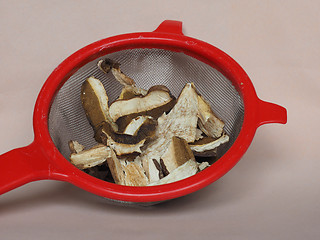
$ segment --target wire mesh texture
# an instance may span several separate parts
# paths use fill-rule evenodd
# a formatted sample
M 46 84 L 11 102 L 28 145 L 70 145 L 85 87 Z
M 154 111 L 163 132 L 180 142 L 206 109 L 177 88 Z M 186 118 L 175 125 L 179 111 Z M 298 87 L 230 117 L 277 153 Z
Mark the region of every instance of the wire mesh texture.
M 225 130 L 230 138 L 229 142 L 219 149 L 218 157 L 221 157 L 232 145 L 240 132 L 242 125 L 244 113 L 244 105 L 241 97 L 233 85 L 232 82 L 216 69 L 200 61 L 181 52 L 175 52 L 167 50 L 154 48 L 148 49 L 137 48 L 137 49 L 124 50 L 109 54 L 94 60 L 88 63 L 71 76 L 60 89 L 57 93 L 50 109 L 48 124 L 51 137 L 55 145 L 65 158 L 69 158 L 70 153 L 68 145 L 68 141 L 75 140 L 89 148 L 97 144 L 94 138 L 94 132 L 87 119 L 84 111 L 82 107 L 80 96 L 82 83 L 89 77 L 93 76 L 99 79 L 103 84 L 106 90 L 110 102 L 114 101 L 120 94 L 122 87 L 111 73 L 105 74 L 97 67 L 97 63 L 100 59 L 109 58 L 118 62 L 121 64 L 121 70 L 135 81 L 137 86 L 147 89 L 154 85 L 163 85 L 167 86 L 175 97 L 177 97 L 187 82 L 193 82 L 198 91 L 210 104 L 216 115 L 225 122 Z

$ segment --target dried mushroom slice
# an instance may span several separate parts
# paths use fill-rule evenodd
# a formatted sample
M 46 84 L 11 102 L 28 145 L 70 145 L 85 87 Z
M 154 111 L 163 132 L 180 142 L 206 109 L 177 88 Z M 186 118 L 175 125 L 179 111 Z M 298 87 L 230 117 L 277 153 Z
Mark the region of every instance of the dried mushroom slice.
M 101 144 L 90 149 L 81 151 L 78 153 L 71 153 L 70 158 L 71 163 L 80 169 L 85 169 L 93 167 L 101 164 L 105 162 L 110 155 L 111 154 L 110 149 L 110 148 Z
M 211 165 L 207 162 L 200 162 L 202 163 L 198 163 L 199 172 L 200 171 L 201 171 L 205 169 Z
M 157 122 L 150 118 L 146 118 L 143 122 L 138 129 L 135 129 L 135 134 L 131 135 L 117 132 L 113 131 L 111 124 L 108 122 L 103 122 L 100 127 L 96 132 L 95 136 L 97 141 L 112 148 L 115 152 L 119 155 L 129 154 L 134 152 L 141 153 L 141 148 L 144 144 L 144 143 L 148 138 L 152 138 L 155 134 L 156 130 Z
M 132 162 L 126 161 L 125 164 L 122 165 L 124 173 L 125 173 L 125 177 L 124 178 L 126 187 L 127 186 L 145 186 L 148 184 L 148 180 L 143 170 L 142 166 L 134 162 Z
M 147 91 L 136 86 L 134 80 L 124 74 L 120 68 L 120 64 L 109 59 L 105 59 L 98 62 L 98 67 L 105 73 L 111 72 L 123 87 L 119 98 L 109 106 L 108 97 L 102 83 L 98 79 L 91 77 L 84 82 L 81 89 L 81 101 L 87 117 L 94 130 L 96 142 L 103 143 L 87 150 L 76 141 L 70 141 L 69 145 L 71 153 L 70 160 L 79 169 L 90 169 L 92 175 L 96 174 L 94 168 L 100 168 L 104 164 L 110 172 L 116 184 L 131 186 L 141 186 L 165 184 L 184 179 L 193 175 L 209 166 L 208 162 L 197 163 L 194 156 L 216 156 L 217 148 L 228 141 L 229 137 L 223 132 L 224 124 L 214 113 L 209 104 L 197 91 L 193 83 L 187 83 L 182 90 L 178 98 L 173 97 L 168 88 L 161 85 L 153 86 Z
M 167 151 L 161 156 L 161 158 L 166 169 L 169 173 L 171 172 L 178 167 L 182 165 L 186 162 L 191 159 L 195 160 L 194 156 L 186 140 L 179 138 L 174 136 L 173 138 L 172 136 L 172 140 L 168 147 Z
M 189 145 L 195 156 L 208 156 L 206 157 L 212 156 L 216 156 L 216 151 L 219 146 L 229 141 L 229 137 L 227 134 L 223 134 L 220 138 L 216 139 L 217 138 L 207 137 L 206 137 L 202 139 L 189 144 Z
M 173 134 L 169 137 L 176 136 L 185 139 L 188 143 L 196 141 L 197 135 L 198 107 L 197 98 L 198 94 L 197 93 L 195 87 L 193 83 L 187 83 L 181 92 L 174 107 L 172 109 L 168 114 L 163 114 L 158 120 L 160 134 L 161 133 L 165 134 L 168 133 Z
M 134 87 L 130 86 L 124 86 L 121 91 L 120 95 L 117 100 L 128 100 L 135 97 L 140 96 L 138 97 L 143 97 L 144 95 L 137 93 L 137 92 Z
M 105 122 L 101 123 L 99 128 L 96 133 L 96 140 L 102 144 L 106 144 L 106 140 L 110 138 L 114 140 L 116 142 L 126 144 L 135 144 L 141 141 L 141 140 L 149 138 L 154 136 L 156 131 L 157 122 L 151 118 L 146 118 L 139 127 L 134 130 L 135 133 L 133 135 L 129 134 L 121 133 L 114 131 L 111 124 L 109 122 Z
M 172 171 L 171 173 L 159 180 L 158 181 L 149 183 L 148 186 L 153 186 L 157 185 L 166 184 L 178 181 L 189 177 L 195 174 L 199 171 L 198 164 L 197 162 L 193 160 L 190 160 L 185 163 Z
M 109 112 L 111 119 L 115 122 L 121 117 L 134 114 L 141 115 L 151 115 L 147 112 L 152 111 L 158 110 L 155 112 L 161 112 L 161 115 L 164 111 L 163 112 L 162 108 L 166 108 L 166 106 L 171 104 L 176 99 L 167 91 L 163 90 L 163 87 L 160 88 L 154 87 L 148 91 L 147 95 L 140 97 L 136 97 L 126 100 L 117 100 L 111 104 L 109 108 Z M 120 126 L 119 122 L 116 123 Z M 131 117 L 130 121 L 133 118 Z
M 121 71 L 119 63 L 107 58 L 99 61 L 97 65 L 103 72 L 108 73 L 111 71 L 114 76 L 118 82 L 124 86 L 125 91 L 121 92 L 120 99 L 128 99 L 128 96 L 138 96 L 142 95 L 143 96 L 147 94 L 146 90 L 135 86 L 135 83 L 133 79 L 127 76 Z
M 124 172 L 122 168 L 122 166 L 114 151 L 111 148 L 110 155 L 107 159 L 107 163 L 114 181 L 116 184 L 125 185 L 125 181 L 124 179 L 125 177 Z
M 176 103 L 172 109 L 168 114 L 163 114 L 158 120 L 158 125 L 155 137 L 154 137 L 153 141 L 151 141 L 144 147 L 145 149 L 139 157 L 141 159 L 143 167 L 150 181 L 151 182 L 159 180 L 159 172 L 153 162 L 153 158 L 154 159 L 159 162 L 161 157 L 166 151 L 171 141 L 173 136 L 175 136 L 184 139 L 188 142 L 194 142 L 196 138 L 197 119 L 198 109 L 197 98 L 197 94 L 194 88 L 194 84 L 188 83 L 183 89 L 178 98 Z
M 120 69 L 120 63 L 108 58 L 107 58 L 103 60 L 99 60 L 97 66 L 105 73 L 109 73 L 110 71 L 111 70 L 116 79 L 123 85 L 126 86 L 130 85 L 131 86 L 135 85 L 135 83 L 133 79 L 125 75 Z
M 131 186 L 143 186 L 147 185 L 148 181 L 148 180 L 141 166 L 138 162 L 133 162 L 129 161 L 125 158 L 118 158 L 113 150 L 111 150 L 111 154 L 107 161 L 110 170 L 114 180 L 116 184 Z
M 206 135 L 210 137 L 217 138 L 221 136 L 223 132 L 224 124 L 224 122 L 217 117 L 215 115 L 209 104 L 203 97 L 199 95 L 198 97 L 199 117 L 199 121 L 198 123 L 200 128 Z
M 132 135 L 137 135 L 138 132 L 142 125 L 151 120 L 152 120 L 152 117 L 150 116 L 138 116 L 130 121 L 130 122 L 126 127 L 123 133 L 125 134 Z
M 157 108 L 152 109 L 144 112 L 135 113 L 124 116 L 119 118 L 116 122 L 117 125 L 120 132 L 125 131 L 126 128 L 131 121 L 137 117 L 142 116 L 149 116 L 156 120 L 164 113 L 169 112 L 173 107 L 175 103 L 175 100 L 174 100 L 170 102 L 169 103 Z
M 87 117 L 92 127 L 96 130 L 101 122 L 105 121 L 109 121 L 111 124 L 113 129 L 117 131 L 117 125 L 111 121 L 109 114 L 108 97 L 106 93 L 105 89 L 103 85 L 99 79 L 93 77 L 89 77 L 82 85 L 81 90 L 81 101 Z
M 71 153 L 79 153 L 85 149 L 85 146 L 81 145 L 79 142 L 75 141 L 72 141 L 72 140 L 68 142 L 69 148 Z
M 202 130 L 197 128 L 196 130 L 196 134 L 195 141 L 199 140 L 205 137 L 202 135 L 204 133 L 201 131 Z
M 134 144 L 125 144 L 114 141 L 112 138 L 108 138 L 106 142 L 107 145 L 115 151 L 118 156 L 134 153 L 140 153 L 142 152 L 141 149 L 143 146 L 146 140 L 147 139 L 143 139 L 139 142 Z

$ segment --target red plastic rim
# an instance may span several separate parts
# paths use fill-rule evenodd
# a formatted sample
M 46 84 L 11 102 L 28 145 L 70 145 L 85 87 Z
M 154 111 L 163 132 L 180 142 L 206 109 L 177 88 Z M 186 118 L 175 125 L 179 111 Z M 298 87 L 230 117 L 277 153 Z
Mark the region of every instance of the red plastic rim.
M 41 145 L 43 154 L 47 157 L 50 163 L 49 178 L 66 181 L 95 194 L 108 198 L 116 200 L 135 202 L 156 202 L 176 198 L 191 193 L 204 187 L 220 178 L 226 173 L 238 162 L 249 146 L 257 128 L 261 123 L 257 110 L 259 107 L 259 102 L 253 86 L 249 78 L 242 68 L 229 56 L 215 47 L 199 40 L 185 36 L 177 30 L 161 28 L 161 24 L 157 31 L 151 32 L 135 33 L 116 36 L 101 40 L 87 46 L 81 49 L 69 57 L 64 61 L 54 70 L 45 83 L 37 99 L 34 115 L 34 119 L 35 141 Z M 106 182 L 95 178 L 88 175 L 74 167 L 71 163 L 62 156 L 52 141 L 48 129 L 48 117 L 51 105 L 56 93 L 68 78 L 80 68 L 87 63 L 97 58 L 113 52 L 135 48 L 158 48 L 178 52 L 182 52 L 206 63 L 216 68 L 230 80 L 239 92 L 243 99 L 245 110 L 244 120 L 241 132 L 232 147 L 215 163 L 210 167 L 191 177 L 174 183 L 159 186 L 145 187 L 131 187 L 118 185 Z

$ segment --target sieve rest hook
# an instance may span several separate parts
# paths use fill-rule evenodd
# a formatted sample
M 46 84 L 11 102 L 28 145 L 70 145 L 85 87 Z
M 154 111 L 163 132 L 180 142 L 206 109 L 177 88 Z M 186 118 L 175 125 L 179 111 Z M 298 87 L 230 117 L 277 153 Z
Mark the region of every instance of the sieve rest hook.
M 279 105 L 258 99 L 258 127 L 264 124 L 273 123 L 279 123 L 283 124 L 287 123 L 287 110 L 283 107 Z
M 169 20 L 165 20 L 160 24 L 154 32 L 165 33 L 171 33 L 179 35 L 184 35 L 182 31 L 182 23 L 181 21 Z

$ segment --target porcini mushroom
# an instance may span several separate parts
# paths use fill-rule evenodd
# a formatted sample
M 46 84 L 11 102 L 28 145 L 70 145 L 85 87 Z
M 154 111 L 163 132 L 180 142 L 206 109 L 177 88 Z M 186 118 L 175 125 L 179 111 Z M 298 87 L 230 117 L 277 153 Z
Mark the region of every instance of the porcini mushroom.
M 227 134 L 223 134 L 221 137 L 217 138 L 208 137 L 204 137 L 204 138 L 189 144 L 190 147 L 193 152 L 194 152 L 195 156 L 208 156 L 206 157 L 212 156 L 216 156 L 216 149 L 221 145 L 229 141 L 229 137 Z
M 154 117 L 155 119 L 160 116 L 163 112 L 168 111 L 168 106 L 171 109 L 175 99 L 170 93 L 162 87 L 154 87 L 150 88 L 147 94 L 142 97 L 138 96 L 127 100 L 117 100 L 110 105 L 109 109 L 109 113 L 111 118 L 113 122 L 117 122 L 118 125 L 124 125 L 119 123 L 118 119 L 124 116 L 130 116 L 130 120 L 135 117 L 141 115 L 148 115 Z
M 198 123 L 200 128 L 206 135 L 210 137 L 217 138 L 221 136 L 223 132 L 224 124 L 224 122 L 217 117 L 214 113 L 210 106 L 210 105 L 200 94 L 198 97 L 199 121 Z
M 71 153 L 70 160 L 74 165 L 81 169 L 92 168 L 86 172 L 92 171 L 94 176 L 96 168 L 106 168 L 111 173 L 115 183 L 130 186 L 149 186 L 169 183 L 183 179 L 193 175 L 209 166 L 208 162 L 196 161 L 195 156 L 216 156 L 217 148 L 228 141 L 229 137 L 224 131 L 224 122 L 217 117 L 206 100 L 198 93 L 193 83 L 186 84 L 176 100 L 167 87 L 160 85 L 153 86 L 148 90 L 137 87 L 133 79 L 124 74 L 120 68 L 120 64 L 110 59 L 105 59 L 98 62 L 98 66 L 103 72 L 107 73 L 111 71 L 116 80 L 123 86 L 120 96 L 109 107 L 107 94 L 101 82 L 93 77 L 89 77 L 83 84 L 81 90 L 81 101 L 87 117 L 94 130 L 96 142 L 103 143 L 87 150 L 76 141 L 70 141 L 69 145 Z
M 137 157 L 142 161 L 142 165 L 151 183 L 152 182 L 159 180 L 159 172 L 154 164 L 153 159 L 159 162 L 161 157 L 166 151 L 170 143 L 173 136 L 175 136 L 186 140 L 186 142 L 194 142 L 196 138 L 197 119 L 198 109 L 197 98 L 197 94 L 194 87 L 193 83 L 188 83 L 183 89 L 180 94 L 178 98 L 176 103 L 172 109 L 168 114 L 163 114 L 158 120 L 158 125 L 157 129 L 156 134 L 153 140 L 149 142 L 140 156 Z
M 99 60 L 97 65 L 104 73 L 108 73 L 111 70 L 112 73 L 118 82 L 124 86 L 122 93 L 120 95 L 119 99 L 128 99 L 132 97 L 130 96 L 138 96 L 142 95 L 143 96 L 147 94 L 146 90 L 135 86 L 135 84 L 134 80 L 123 73 L 120 68 L 120 63 L 116 62 L 113 60 L 107 58 L 103 60 Z
M 144 173 L 143 169 L 139 163 L 130 161 L 127 160 L 126 157 L 122 158 L 118 158 L 113 150 L 111 150 L 111 154 L 107 161 L 110 171 L 116 184 L 131 186 L 144 186 L 148 183 L 148 179 Z
M 89 77 L 82 85 L 81 90 L 81 99 L 82 105 L 85 111 L 87 118 L 94 129 L 95 130 L 98 128 L 100 123 L 104 121 L 108 121 L 116 132 L 118 129 L 117 125 L 112 121 L 109 114 L 108 97 L 105 89 L 103 85 L 99 79 L 93 77 Z
M 199 170 L 197 162 L 191 159 L 172 171 L 171 173 L 157 181 L 149 183 L 148 186 L 152 186 L 157 185 L 166 184 L 182 180 L 191 176 L 197 173 Z
M 159 129 L 160 133 L 164 134 L 169 133 L 170 137 L 175 136 L 185 139 L 189 143 L 194 142 L 197 137 L 198 106 L 197 99 L 198 96 L 195 87 L 193 83 L 187 83 L 181 92 L 174 107 L 172 109 L 168 114 L 164 114 L 158 119 Z
M 70 158 L 70 162 L 78 168 L 81 169 L 85 169 L 93 167 L 101 164 L 105 162 L 110 156 L 111 152 L 110 153 L 110 148 L 101 144 L 100 144 L 96 146 L 95 146 L 90 149 L 81 151 L 77 153 L 71 153 Z
M 166 151 L 161 157 L 161 158 L 166 169 L 169 173 L 171 172 L 178 167 L 182 165 L 186 162 L 191 159 L 195 160 L 194 156 L 188 144 L 184 139 L 173 136 L 171 142 Z
M 79 153 L 85 149 L 85 146 L 84 146 L 77 141 L 72 141 L 72 140 L 68 142 L 69 148 L 71 153 Z
M 218 138 L 206 137 L 204 138 L 189 144 L 189 145 L 191 149 L 195 154 L 196 156 L 196 153 L 207 153 L 200 156 L 210 156 L 210 151 L 212 151 L 214 150 L 222 144 L 223 144 L 229 141 L 229 137 L 227 134 L 223 134 L 222 136 Z
M 99 129 L 96 130 L 95 136 L 97 141 L 110 147 L 115 151 L 117 155 L 121 155 L 128 154 L 136 152 L 141 153 L 140 149 L 143 145 L 145 141 L 149 138 L 153 137 L 155 135 L 157 122 L 150 118 L 145 118 L 141 125 L 136 129 L 133 135 L 122 133 L 117 132 L 113 130 L 112 126 L 109 122 L 105 121 L 106 122 L 101 123 Z
M 132 135 L 137 135 L 138 130 L 140 129 L 142 125 L 150 120 L 152 120 L 152 118 L 151 116 L 147 116 L 143 115 L 144 116 L 139 116 L 131 120 L 129 124 L 126 127 L 122 133 L 134 136 Z

